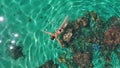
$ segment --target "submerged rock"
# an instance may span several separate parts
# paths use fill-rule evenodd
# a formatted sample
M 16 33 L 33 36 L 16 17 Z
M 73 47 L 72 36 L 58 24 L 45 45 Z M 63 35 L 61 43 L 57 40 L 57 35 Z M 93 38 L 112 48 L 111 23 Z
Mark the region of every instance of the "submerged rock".
M 92 21 L 97 22 L 98 19 L 99 21 L 99 18 L 96 12 L 95 11 L 91 11 L 90 13 L 91 19 Z
M 72 34 L 72 29 L 68 29 L 66 33 L 65 35 L 64 33 L 63 39 L 64 41 L 69 42 L 71 40 Z
M 76 52 L 73 56 L 73 60 L 72 58 L 73 62 L 77 65 L 81 67 L 79 68 L 92 68 L 91 60 L 91 56 L 89 52 L 85 52 L 81 53 L 82 52 Z
M 119 29 L 113 28 L 109 28 L 105 33 L 104 37 L 104 41 L 108 46 L 109 44 L 109 46 L 113 51 L 115 47 L 115 46 L 120 43 L 120 27 Z
M 9 51 L 12 58 L 16 60 L 17 59 L 20 57 L 25 57 L 25 56 L 22 51 L 24 49 L 20 46 L 11 45 L 10 47 L 9 45 Z
M 109 45 L 115 45 L 120 43 L 120 28 L 118 28 L 110 27 L 109 29 L 105 31 L 104 40 L 105 43 Z
M 55 63 L 51 60 L 50 60 L 46 62 L 41 66 L 37 68 L 58 68 L 58 65 L 57 64 L 53 64 Z
M 120 44 L 120 18 L 116 17 L 117 16 L 114 16 L 110 17 L 107 23 L 111 23 L 107 25 L 109 25 L 109 28 L 105 31 L 104 36 L 104 43 L 109 46 L 110 49 L 114 50 L 117 44 Z
M 112 64 L 108 63 L 105 63 L 103 67 L 104 68 L 113 68 Z
M 107 22 L 107 24 L 110 26 L 114 26 L 112 27 L 116 26 L 114 27 L 120 27 L 120 18 L 116 17 L 117 16 L 113 16 L 109 18 Z
M 89 22 L 89 18 L 87 18 L 83 16 L 83 17 L 77 19 L 77 21 L 79 24 L 80 25 L 85 27 L 88 26 Z

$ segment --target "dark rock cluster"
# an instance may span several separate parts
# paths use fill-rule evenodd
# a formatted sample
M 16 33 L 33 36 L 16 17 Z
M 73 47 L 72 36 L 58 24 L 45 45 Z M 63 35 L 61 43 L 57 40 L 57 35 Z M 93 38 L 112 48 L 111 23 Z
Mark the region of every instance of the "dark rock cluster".
M 120 52 L 118 52 L 116 48 L 119 47 L 120 43 L 120 18 L 119 18 L 115 16 L 110 17 L 107 21 L 101 20 L 103 19 L 99 17 L 95 11 L 90 11 L 92 12 L 86 11 L 85 11 L 82 17 L 77 18 L 76 20 L 68 21 L 67 25 L 66 26 L 63 30 L 65 30 L 60 34 L 59 38 L 62 44 L 63 44 L 63 48 L 67 48 L 69 49 L 71 54 L 70 58 L 66 58 L 66 55 L 60 55 L 58 58 L 58 62 L 66 64 L 67 67 L 70 68 L 79 68 L 77 67 L 84 68 L 94 68 L 94 65 L 92 64 L 93 56 L 93 52 L 98 51 L 100 54 L 99 58 L 100 57 L 104 57 L 105 65 L 104 63 L 103 68 L 112 68 L 112 64 L 110 63 L 112 59 L 111 54 L 113 52 L 115 52 L 118 56 L 118 57 L 120 56 Z M 51 64 L 51 61 L 48 61 L 39 68 L 51 68 L 49 67 L 56 68 L 53 66 L 55 66 L 53 62 Z
M 25 57 L 25 56 L 22 51 L 23 51 L 23 47 L 19 46 L 12 45 L 10 46 L 9 47 L 9 52 L 11 57 L 16 60 L 17 59 L 21 57 Z
M 108 19 L 108 21 L 104 21 L 101 19 L 100 18 L 95 11 L 90 11 L 92 12 L 86 11 L 85 11 L 84 15 L 76 20 L 70 21 L 69 21 L 67 25 L 64 29 L 64 31 L 59 38 L 64 46 L 65 47 L 72 49 L 72 52 L 70 53 L 74 54 L 70 57 L 73 57 L 68 61 L 65 60 L 69 60 L 64 58 L 64 60 L 67 61 L 63 63 L 67 63 L 69 68 L 70 67 L 73 68 L 75 66 L 80 66 L 82 68 L 92 68 L 95 66 L 93 65 L 92 64 L 92 57 L 93 51 L 98 51 L 102 54 L 99 56 L 103 56 L 105 59 L 106 64 L 102 67 L 111 67 L 109 62 L 111 61 L 111 57 L 110 56 L 112 51 L 111 50 L 111 49 L 114 50 L 117 44 L 120 44 L 120 20 L 119 18 L 114 16 Z
M 115 47 L 115 45 L 120 44 L 120 19 L 115 17 L 112 17 L 110 20 L 112 19 L 112 21 L 113 21 L 111 26 L 106 30 L 104 36 L 104 40 L 105 44 L 107 44 L 113 51 Z M 113 19 L 113 18 L 114 18 L 115 19 Z
M 112 46 L 120 43 L 120 28 L 115 28 L 111 26 L 110 26 L 108 30 L 105 31 L 104 40 L 104 42 L 108 45 Z M 114 50 L 114 47 L 113 48 Z
M 73 60 L 74 63 L 82 68 L 92 68 L 91 60 L 91 56 L 89 52 L 85 52 L 81 53 L 82 52 L 76 52 L 73 56 L 72 60 Z
M 50 60 L 46 62 L 41 66 L 37 68 L 58 68 L 58 65 L 57 64 L 53 64 L 55 63 L 51 60 Z

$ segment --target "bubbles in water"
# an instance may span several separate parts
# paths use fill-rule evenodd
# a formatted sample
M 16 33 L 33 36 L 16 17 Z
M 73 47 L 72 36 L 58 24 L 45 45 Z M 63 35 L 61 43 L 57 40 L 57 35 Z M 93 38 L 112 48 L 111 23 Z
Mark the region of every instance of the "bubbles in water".
M 14 37 L 18 37 L 19 36 L 16 32 L 14 35 Z
M 13 47 L 15 46 L 10 46 L 10 48 L 9 46 L 10 50 L 15 48 Z
M 0 43 L 2 43 L 2 40 L 0 40 Z
M 3 22 L 4 21 L 4 17 L 2 16 L 0 16 L 0 22 Z
M 14 44 L 15 42 L 15 40 L 12 40 L 11 43 Z

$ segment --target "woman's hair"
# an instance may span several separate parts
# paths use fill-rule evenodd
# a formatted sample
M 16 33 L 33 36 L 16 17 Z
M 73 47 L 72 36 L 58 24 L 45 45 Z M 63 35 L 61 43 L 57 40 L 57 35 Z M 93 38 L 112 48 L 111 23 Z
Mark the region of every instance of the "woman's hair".
M 55 39 L 55 36 L 53 35 L 51 35 L 50 39 L 53 40 Z

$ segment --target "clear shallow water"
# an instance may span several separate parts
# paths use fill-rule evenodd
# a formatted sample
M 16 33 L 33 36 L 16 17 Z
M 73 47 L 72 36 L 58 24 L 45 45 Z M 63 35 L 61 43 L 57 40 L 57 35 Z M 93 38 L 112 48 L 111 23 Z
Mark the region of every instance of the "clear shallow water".
M 110 0 L 112 1 L 106 0 L 103 1 L 99 0 L 94 1 L 84 0 L 59 0 L 61 1 L 53 0 L 9 0 L 0 0 L 0 16 L 1 16 L 5 19 L 2 21 L 0 21 L 0 37 L 1 41 L 0 46 L 0 68 L 33 68 L 37 67 L 41 65 L 46 61 L 50 59 L 56 61 L 59 54 L 65 53 L 69 50 L 60 48 L 59 44 L 55 41 L 51 41 L 49 38 L 49 36 L 41 32 L 41 30 L 46 30 L 52 32 L 54 32 L 61 23 L 66 15 L 70 16 L 69 17 L 68 20 L 72 20 L 77 18 L 81 16 L 85 10 L 89 10 L 90 11 L 95 10 L 102 19 L 106 20 L 113 15 L 119 16 L 120 18 L 120 5 L 119 7 L 120 1 L 118 0 Z M 23 46 L 23 53 L 25 54 L 26 58 L 19 58 L 18 60 L 14 60 L 10 57 L 7 49 L 9 45 L 10 45 L 12 40 L 15 40 L 15 44 L 18 45 Z M 96 68 L 102 68 L 102 65 L 104 62 L 102 58 L 96 57 L 100 54 L 98 52 L 95 52 L 94 56 L 93 54 L 93 63 L 95 67 Z M 119 62 L 117 59 L 116 55 L 113 53 L 112 55 L 114 60 L 110 63 L 113 63 L 113 67 L 115 68 L 119 67 Z M 59 68 L 63 68 L 66 67 L 62 64 L 60 64 Z M 18 34 L 18 37 L 15 37 L 14 34 Z

